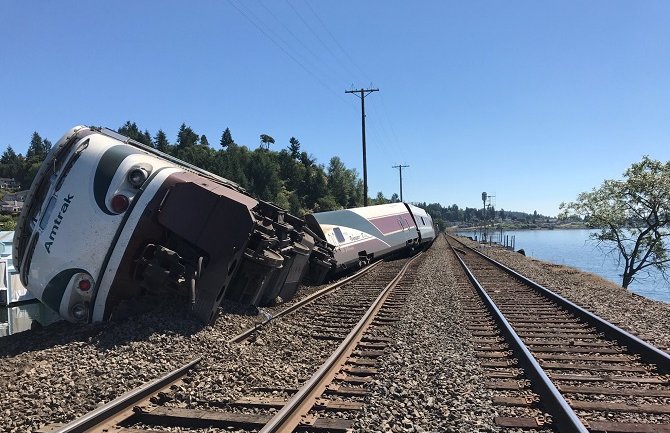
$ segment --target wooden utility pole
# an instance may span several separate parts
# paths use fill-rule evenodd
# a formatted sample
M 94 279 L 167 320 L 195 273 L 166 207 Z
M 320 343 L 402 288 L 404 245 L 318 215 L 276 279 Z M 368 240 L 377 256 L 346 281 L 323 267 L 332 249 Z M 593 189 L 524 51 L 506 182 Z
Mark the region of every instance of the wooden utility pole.
M 402 184 L 403 186 L 402 177 L 402 168 L 406 168 L 410 166 L 408 165 L 403 165 L 399 164 L 399 165 L 394 166 L 391 168 L 397 168 L 399 169 L 400 185 L 400 201 L 403 202 L 403 189 Z
M 368 205 L 367 173 L 366 152 L 366 145 L 365 122 L 365 113 L 364 100 L 367 95 L 371 93 L 380 90 L 378 89 L 361 89 L 357 90 L 353 90 L 345 91 L 345 93 L 350 93 L 358 96 L 361 100 L 362 126 L 362 137 L 363 159 L 363 171 L 364 199 L 364 206 Z

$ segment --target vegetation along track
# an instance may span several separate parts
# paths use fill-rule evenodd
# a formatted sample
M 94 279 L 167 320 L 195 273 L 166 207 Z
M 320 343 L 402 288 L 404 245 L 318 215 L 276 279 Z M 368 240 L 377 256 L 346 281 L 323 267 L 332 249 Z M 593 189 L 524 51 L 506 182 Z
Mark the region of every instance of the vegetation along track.
M 241 334 L 227 343 L 251 348 L 246 359 L 200 359 L 158 380 L 132 391 L 56 431 L 63 432 L 103 431 L 136 432 L 158 431 L 166 427 L 209 428 L 268 431 L 345 431 L 350 428 L 356 415 L 363 407 L 363 399 L 367 393 L 365 386 L 376 372 L 375 366 L 389 341 L 387 328 L 398 321 L 393 312 L 400 309 L 418 264 L 420 254 L 411 259 L 395 261 L 381 264 L 356 281 L 345 283 L 333 296 L 323 296 L 303 305 L 299 314 L 288 314 L 268 320 L 263 328 Z M 221 379 L 223 371 L 234 364 L 257 364 L 259 369 L 273 369 L 270 374 L 248 375 L 244 381 Z M 268 353 L 288 350 L 294 356 L 277 363 Z M 299 354 L 291 350 L 290 343 L 300 340 Z M 235 389 L 238 393 L 233 399 L 229 393 L 220 393 L 225 389 Z M 311 365 L 306 369 L 292 364 L 305 361 Z
M 463 271 L 459 285 L 463 288 L 462 299 L 471 318 L 470 328 L 483 367 L 487 369 L 487 386 L 497 392 L 493 403 L 500 405 L 500 416 L 494 420 L 500 427 L 547 429 L 564 432 L 670 432 L 670 389 L 669 384 L 670 356 L 485 256 L 449 237 L 454 257 L 461 262 Z

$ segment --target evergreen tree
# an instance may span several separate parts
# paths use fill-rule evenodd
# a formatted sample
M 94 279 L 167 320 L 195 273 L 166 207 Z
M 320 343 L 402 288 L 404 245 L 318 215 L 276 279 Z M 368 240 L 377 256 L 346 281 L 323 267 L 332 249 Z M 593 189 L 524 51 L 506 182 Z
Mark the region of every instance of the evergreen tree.
M 349 203 L 353 185 L 350 184 L 350 179 L 345 166 L 339 157 L 336 156 L 331 158 L 328 168 L 328 187 L 329 193 L 336 201 L 340 209 L 341 208 L 346 208 Z
M 200 145 L 209 147 L 209 144 L 207 138 L 203 133 L 200 138 Z
M 13 149 L 11 145 L 10 144 L 0 157 L 0 163 L 9 165 L 11 164 L 15 164 L 17 160 L 17 155 Z
M 43 146 L 45 151 L 45 155 L 47 154 L 51 151 L 52 147 L 52 143 L 47 139 L 43 139 Z
M 145 130 L 141 137 L 140 141 L 139 139 L 138 141 L 148 146 L 153 147 L 153 142 L 150 134 L 148 130 Z
M 197 134 L 189 127 L 187 127 L 185 123 L 182 123 L 178 132 L 177 139 L 177 149 L 183 149 L 197 144 L 199 138 Z
M 220 142 L 220 144 L 224 149 L 235 144 L 230 130 L 227 126 L 223 133 Z
M 31 141 L 26 154 L 26 159 L 29 164 L 40 163 L 45 159 L 47 152 L 47 148 L 44 141 L 37 132 L 34 132 L 32 136 Z
M 289 141 L 290 145 L 289 148 L 290 154 L 293 159 L 299 159 L 300 157 L 300 144 L 299 140 L 294 137 L 291 137 Z
M 128 121 L 118 129 L 119 134 L 126 136 L 133 140 L 141 142 L 142 134 L 139 129 L 136 123 Z
M 315 159 L 309 155 L 305 152 L 301 152 L 299 158 L 301 162 L 305 167 L 309 167 L 313 165 L 315 163 Z
M 385 197 L 382 191 L 378 192 L 377 197 L 373 200 L 373 204 L 377 205 L 389 203 L 389 202 Z
M 165 132 L 161 129 L 159 129 L 154 138 L 153 144 L 156 149 L 162 152 L 166 153 L 170 150 L 170 145 Z
M 268 152 L 258 149 L 253 152 L 253 156 L 249 162 L 247 173 L 248 178 L 251 185 L 250 189 L 255 195 L 264 200 L 275 200 L 282 186 L 279 176 L 279 167 L 273 160 L 272 156 Z

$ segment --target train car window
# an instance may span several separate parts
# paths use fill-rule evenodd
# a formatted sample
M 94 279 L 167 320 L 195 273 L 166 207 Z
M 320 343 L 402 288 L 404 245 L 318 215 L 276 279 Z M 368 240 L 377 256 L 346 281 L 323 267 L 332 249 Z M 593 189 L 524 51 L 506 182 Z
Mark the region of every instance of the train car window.
M 339 227 L 337 227 L 333 229 L 333 231 L 334 233 L 338 242 L 343 243 L 345 242 L 345 239 Z
M 42 216 L 41 221 L 40 219 L 39 225 L 42 230 L 45 230 L 47 225 L 48 225 L 50 216 L 56 204 L 56 198 L 52 196 L 50 199 L 45 211 Z

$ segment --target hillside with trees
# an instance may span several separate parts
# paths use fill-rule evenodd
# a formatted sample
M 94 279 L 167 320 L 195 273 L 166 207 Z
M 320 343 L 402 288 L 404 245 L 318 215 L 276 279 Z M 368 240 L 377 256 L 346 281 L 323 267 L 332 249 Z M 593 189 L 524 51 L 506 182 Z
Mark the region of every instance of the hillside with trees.
M 236 142 L 230 129 L 226 126 L 218 140 L 211 141 L 182 122 L 174 141 L 170 141 L 166 133 L 160 129 L 153 134 L 140 128 L 135 122 L 128 121 L 118 129 L 119 133 L 139 142 L 238 183 L 252 195 L 261 199 L 273 202 L 299 216 L 309 213 L 363 206 L 362 182 L 356 170 L 347 168 L 339 157 L 333 156 L 326 165 L 318 163 L 315 157 L 304 150 L 298 138 L 292 136 L 284 147 L 267 133 L 259 134 L 258 148 L 252 149 Z M 490 207 L 486 210 L 466 207 L 462 208 L 455 204 L 445 207 L 438 203 L 414 203 L 428 211 L 442 228 L 457 225 L 467 227 L 494 220 L 525 224 L 536 224 L 549 218 L 542 215 L 500 210 Z M 16 153 L 10 144 L 0 156 L 0 177 L 17 179 L 23 189 L 28 189 L 40 165 L 51 148 L 53 143 L 34 132 L 25 156 Z M 389 199 L 379 192 L 368 200 L 371 205 L 399 202 L 399 197 L 394 192 Z
M 284 148 L 271 151 L 270 146 L 280 147 L 273 137 L 265 133 L 259 135 L 259 147 L 252 150 L 247 146 L 236 143 L 229 128 L 224 129 L 220 138 L 213 142 L 183 123 L 180 127 L 174 141 L 170 141 L 165 132 L 160 129 L 152 135 L 147 129 L 143 130 L 134 122 L 128 121 L 119 128 L 118 132 L 144 144 L 238 183 L 252 195 L 264 200 L 271 201 L 297 215 L 314 212 L 363 206 L 362 182 L 356 170 L 347 168 L 339 157 L 333 156 L 327 165 L 319 164 L 313 156 L 302 149 L 300 141 L 292 136 Z M 0 177 L 17 179 L 23 189 L 29 188 L 40 165 L 53 144 L 35 132 L 32 136 L 26 155 L 17 154 L 10 144 L 0 156 Z M 369 202 L 373 204 L 389 202 L 381 192 Z

